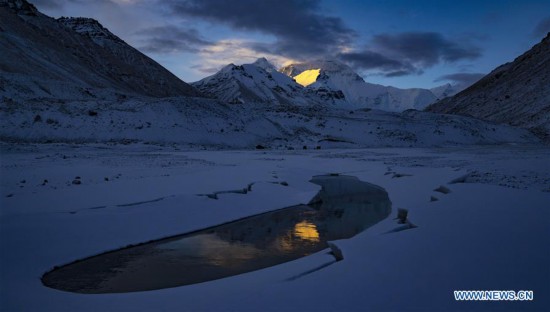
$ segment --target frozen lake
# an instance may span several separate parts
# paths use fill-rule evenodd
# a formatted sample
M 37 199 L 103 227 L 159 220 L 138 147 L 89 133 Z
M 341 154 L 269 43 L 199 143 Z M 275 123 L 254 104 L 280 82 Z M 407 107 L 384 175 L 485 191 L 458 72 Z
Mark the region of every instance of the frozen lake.
M 391 211 L 391 204 L 387 193 L 381 188 L 349 176 L 326 175 L 313 177 L 311 182 L 321 186 L 321 189 L 308 205 L 293 206 L 253 216 L 202 230 L 163 239 L 97 255 L 59 268 L 45 274 L 42 280 L 46 286 L 62 290 L 80 293 L 113 293 L 152 290 L 199 283 L 253 271 L 301 258 L 328 248 L 328 241 L 350 238 L 387 217 Z
M 479 146 L 425 149 L 384 148 L 347 150 L 267 151 L 185 151 L 172 146 L 122 145 L 4 145 L 0 146 L 2 153 L 0 191 L 0 304 L 1 310 L 82 311 L 113 310 L 126 311 L 147 310 L 237 311 L 430 310 L 543 310 L 549 305 L 550 247 L 550 151 L 547 147 L 525 146 Z M 263 269 L 180 287 L 162 288 L 168 285 L 147 285 L 152 280 L 141 274 L 135 290 L 158 289 L 138 292 L 96 294 L 62 291 L 44 286 L 40 278 L 54 267 L 112 250 L 131 251 L 126 247 L 159 238 L 173 239 L 151 245 L 154 251 L 181 254 L 205 245 L 205 258 L 212 246 L 219 245 L 230 254 L 209 259 L 220 263 L 234 254 L 255 258 L 258 247 L 303 245 L 295 252 L 304 255 L 273 266 L 259 260 Z M 310 182 L 312 176 L 333 174 L 356 176 L 359 181 L 366 181 L 385 189 L 393 210 L 389 218 L 384 207 L 370 220 L 367 213 L 328 215 L 319 214 L 312 200 L 322 189 L 321 185 Z M 469 302 L 454 300 L 453 290 L 533 290 L 535 301 Z M 332 241 L 343 252 L 344 260 L 325 266 L 336 259 L 317 241 Z M 128 270 L 128 279 L 148 271 L 137 262 L 120 265 L 118 271 Z M 296 219 L 283 215 L 278 222 L 270 212 L 298 205 Z M 395 220 L 399 208 L 407 209 L 409 220 L 418 227 L 408 229 Z M 251 228 L 230 225 L 255 215 L 264 216 Z M 101 274 L 115 268 L 125 259 L 94 266 Z M 339 224 L 352 224 L 341 228 L 357 235 L 327 236 L 339 232 Z M 195 231 L 208 230 L 223 223 L 226 230 L 212 233 Z M 273 236 L 255 234 L 268 231 L 270 226 Z M 193 232 L 201 236 L 177 236 Z M 294 239 L 286 242 L 284 232 Z M 118 285 L 134 284 L 128 280 Z M 159 269 L 153 261 L 150 268 Z

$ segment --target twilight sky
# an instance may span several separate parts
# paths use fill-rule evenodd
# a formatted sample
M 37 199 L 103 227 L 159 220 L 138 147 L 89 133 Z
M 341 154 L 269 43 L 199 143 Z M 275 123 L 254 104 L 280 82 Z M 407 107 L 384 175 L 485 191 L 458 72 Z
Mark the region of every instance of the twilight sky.
M 293 62 L 321 58 L 339 59 L 351 66 L 369 82 L 400 87 L 433 87 L 447 82 L 456 83 L 476 80 L 500 64 L 510 61 L 540 41 L 550 30 L 550 1 L 546 0 L 438 0 L 417 0 L 413 1 L 381 0 L 339 1 L 335 0 L 96 0 L 30 0 L 44 13 L 53 17 L 68 16 L 94 17 L 116 35 L 157 61 L 185 81 L 192 82 L 212 74 L 228 63 L 243 64 L 264 56 L 278 67 Z

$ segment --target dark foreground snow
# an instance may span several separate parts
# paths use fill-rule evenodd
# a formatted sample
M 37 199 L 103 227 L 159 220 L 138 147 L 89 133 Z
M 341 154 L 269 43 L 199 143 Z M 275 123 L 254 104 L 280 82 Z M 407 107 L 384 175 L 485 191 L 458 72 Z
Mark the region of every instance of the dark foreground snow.
M 541 147 L 515 146 L 432 149 L 380 149 L 301 151 L 180 151 L 171 148 L 140 145 L 117 146 L 97 145 L 50 145 L 1 145 L 0 232 L 0 310 L 83 311 L 114 310 L 241 311 L 412 310 L 544 310 L 550 305 L 550 251 L 550 166 L 550 150 Z M 307 275 L 300 275 L 333 260 L 327 250 L 271 268 L 206 283 L 139 293 L 96 295 L 73 294 L 48 288 L 41 284 L 40 277 L 54 266 L 124 246 L 202 228 L 262 212 L 307 202 L 318 192 L 319 186 L 308 182 L 313 175 L 335 172 L 352 175 L 386 189 L 393 204 L 392 216 L 353 238 L 334 242 L 342 251 L 344 260 Z M 534 290 L 533 302 L 456 302 L 452 290 Z M 398 208 L 408 209 L 409 220 L 419 227 L 405 230 L 394 218 Z M 216 199 L 197 195 L 244 188 L 254 181 L 253 190 L 245 194 L 219 193 Z M 435 192 L 442 185 L 451 192 Z

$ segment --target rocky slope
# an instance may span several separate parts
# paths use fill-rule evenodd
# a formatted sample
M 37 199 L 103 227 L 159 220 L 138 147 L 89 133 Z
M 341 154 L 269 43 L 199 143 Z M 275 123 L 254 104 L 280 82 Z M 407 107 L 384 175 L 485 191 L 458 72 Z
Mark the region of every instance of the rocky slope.
M 9 98 L 30 98 L 85 99 L 114 93 L 133 94 L 157 97 L 176 96 L 200 96 L 198 91 L 179 79 L 157 63 L 124 42 L 106 29 L 96 20 L 84 18 L 61 18 L 57 20 L 40 13 L 33 5 L 24 0 L 0 0 L 0 76 L 0 95 Z
M 440 101 L 428 107 L 427 110 L 433 112 L 466 115 L 489 121 L 508 124 L 527 128 L 539 136 L 549 140 L 550 136 L 550 32 L 543 40 L 512 62 L 500 66 L 483 78 L 465 90 L 452 97 Z

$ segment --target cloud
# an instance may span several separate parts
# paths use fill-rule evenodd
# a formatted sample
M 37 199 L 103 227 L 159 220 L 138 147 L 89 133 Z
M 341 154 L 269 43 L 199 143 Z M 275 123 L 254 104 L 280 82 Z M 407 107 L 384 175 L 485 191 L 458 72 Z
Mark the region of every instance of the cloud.
M 260 44 L 256 42 L 239 39 L 225 39 L 204 47 L 198 52 L 201 62 L 197 64 L 192 65 L 191 68 L 202 74 L 213 74 L 229 63 L 241 64 L 242 63 L 251 63 L 260 57 L 265 57 L 276 66 L 284 66 L 296 61 L 277 54 L 267 53 L 258 54 L 257 48 Z
M 547 17 L 543 19 L 537 24 L 532 33 L 533 37 L 540 38 L 542 38 L 546 36 L 549 31 L 550 33 L 550 16 Z
M 229 3 L 225 0 L 187 0 L 181 1 L 171 0 L 166 1 L 173 12 L 179 16 L 196 18 L 216 23 L 223 23 L 237 30 L 252 31 L 257 31 L 275 36 L 277 43 L 263 47 L 271 52 L 292 57 L 303 57 L 333 54 L 343 46 L 350 44 L 356 36 L 356 33 L 345 25 L 342 19 L 328 16 L 318 13 L 320 0 L 249 0 L 233 1 Z
M 213 67 L 208 67 L 202 64 L 196 64 L 189 67 L 201 73 L 210 75 L 214 74 L 220 70 L 220 68 L 219 66 Z
M 396 70 L 398 71 L 394 71 L 387 73 L 384 74 L 385 77 L 398 77 L 407 76 L 413 74 L 413 73 L 420 74 L 422 73 L 422 71 L 410 72 L 412 71 L 404 70 Z
M 455 74 L 450 74 L 438 77 L 438 78 L 434 80 L 434 82 L 449 81 L 456 85 L 459 85 L 464 87 L 464 88 L 469 86 L 481 79 L 481 78 L 485 76 L 485 74 L 479 73 L 453 73 Z
M 478 34 L 466 34 L 450 37 L 437 32 L 380 33 L 368 38 L 362 38 L 362 46 L 358 46 L 359 33 L 347 26 L 344 19 L 328 15 L 322 11 L 321 0 L 242 0 L 228 2 L 224 0 L 99 0 L 94 3 L 94 8 L 101 4 L 101 22 L 108 27 L 118 30 L 122 35 L 126 34 L 129 42 L 145 52 L 157 54 L 194 53 L 201 61 L 193 66 L 193 70 L 208 74 L 230 62 L 238 63 L 251 62 L 263 55 L 278 65 L 285 64 L 292 60 L 301 61 L 319 58 L 335 58 L 364 73 L 392 77 L 422 74 L 426 69 L 441 63 L 452 63 L 475 59 L 481 56 L 481 49 L 475 44 L 482 41 Z M 198 30 L 207 34 L 212 31 L 202 27 L 205 21 L 219 25 L 225 25 L 234 30 L 250 33 L 240 38 L 233 37 L 218 41 L 202 35 Z M 34 0 L 38 5 L 70 9 L 70 5 L 87 6 L 90 2 L 83 0 Z M 139 19 L 141 31 L 135 32 L 135 24 L 127 22 Z M 257 38 L 258 32 L 265 36 L 262 42 L 247 38 Z M 192 25 L 197 22 L 196 29 L 186 25 Z
M 431 67 L 441 62 L 455 62 L 467 59 L 471 60 L 481 57 L 481 52 L 480 48 L 466 42 L 460 42 L 447 39 L 441 34 L 434 32 L 407 32 L 396 34 L 380 34 L 373 37 L 372 43 L 376 50 L 396 59 L 403 59 L 418 67 L 423 68 Z
M 380 68 L 381 69 L 393 69 L 398 68 L 403 66 L 403 63 L 397 60 L 391 59 L 386 57 L 379 53 L 368 50 L 360 53 L 355 52 L 347 53 L 341 53 L 339 56 L 341 59 L 356 64 L 356 65 L 366 69 Z
M 415 71 L 414 67 L 408 64 L 396 59 L 389 58 L 379 53 L 373 51 L 366 50 L 359 52 L 340 53 L 337 58 L 347 63 L 353 67 L 362 70 L 372 70 L 391 71 L 396 76 L 398 71 L 402 75 L 414 73 Z
M 396 77 L 410 75 L 420 75 L 426 69 L 443 62 L 452 63 L 464 60 L 471 60 L 481 57 L 481 49 L 469 41 L 478 40 L 482 37 L 471 35 L 448 39 L 443 34 L 432 32 L 406 32 L 395 34 L 380 34 L 374 35 L 368 45 L 362 50 L 337 54 L 339 59 L 360 70 L 371 71 L 378 71 L 378 73 L 387 77 Z
M 203 38 L 196 29 L 184 29 L 171 25 L 166 26 L 162 26 L 145 29 L 137 32 L 136 35 L 144 38 L 141 40 L 142 44 L 139 49 L 146 52 L 157 53 L 161 54 L 165 53 L 188 52 L 198 52 L 203 47 L 213 44 L 213 43 Z
M 57 10 L 61 9 L 66 6 L 65 5 L 73 3 L 80 4 L 87 4 L 90 2 L 86 0 L 31 0 L 33 1 L 29 1 L 34 4 L 37 8 L 42 9 L 53 9 Z M 96 0 L 94 4 L 101 3 L 109 3 L 124 2 L 126 1 L 120 0 Z

